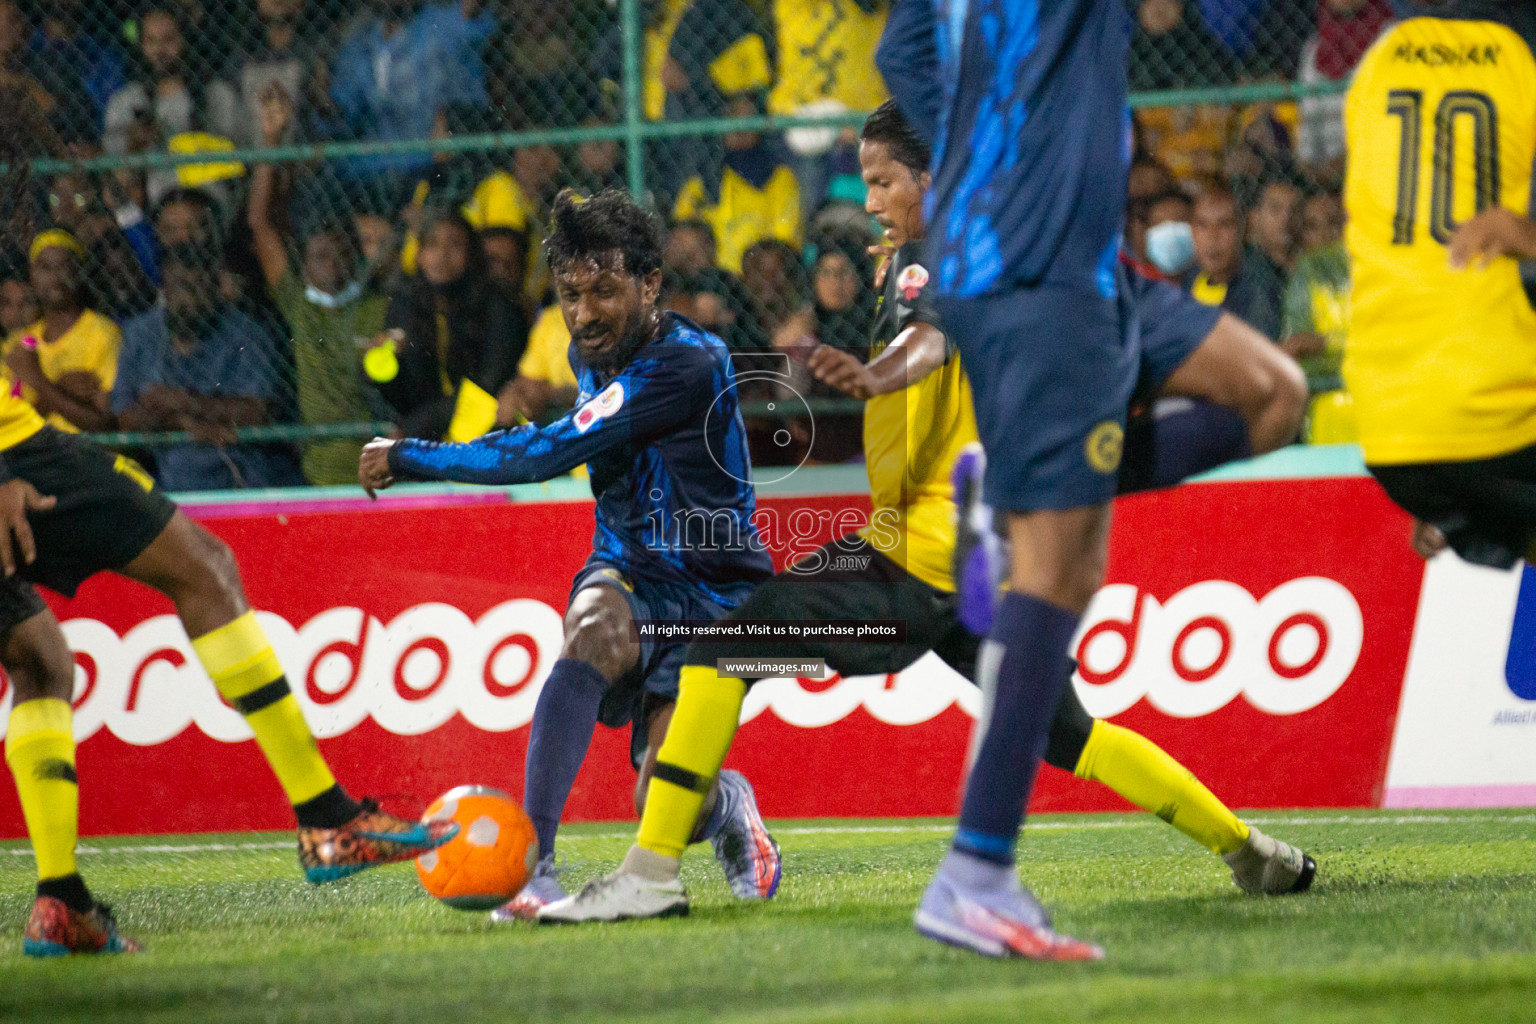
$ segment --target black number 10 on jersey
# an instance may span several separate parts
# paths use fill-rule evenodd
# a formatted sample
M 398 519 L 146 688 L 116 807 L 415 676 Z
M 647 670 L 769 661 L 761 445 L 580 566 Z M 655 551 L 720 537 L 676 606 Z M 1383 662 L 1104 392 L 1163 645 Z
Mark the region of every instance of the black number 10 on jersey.
M 1471 129 L 1474 213 L 1480 213 L 1501 202 L 1497 114 L 1496 106 L 1490 97 L 1479 91 L 1454 91 L 1446 93 L 1434 111 L 1431 142 L 1433 152 L 1429 232 L 1436 242 L 1447 245 L 1457 225 L 1452 213 L 1456 185 L 1454 175 L 1459 121 L 1467 118 Z M 1401 89 L 1388 92 L 1387 113 L 1401 121 L 1397 196 L 1392 239 L 1395 245 L 1414 244 L 1420 183 L 1421 148 L 1424 132 L 1422 91 Z

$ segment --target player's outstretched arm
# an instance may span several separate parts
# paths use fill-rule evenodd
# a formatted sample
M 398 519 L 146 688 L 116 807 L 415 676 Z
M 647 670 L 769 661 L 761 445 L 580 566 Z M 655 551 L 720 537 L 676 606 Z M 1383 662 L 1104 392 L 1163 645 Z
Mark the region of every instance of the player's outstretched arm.
M 864 399 L 901 390 L 920 381 L 944 365 L 948 355 L 945 337 L 937 328 L 927 323 L 917 322 L 903 329 L 883 351 L 866 365 L 847 352 L 822 345 L 810 354 L 809 367 L 817 379 L 855 398 Z
M 496 431 L 464 443 L 441 443 L 411 439 L 368 447 L 383 452 L 360 466 L 360 481 L 366 489 L 376 489 L 402 479 L 450 481 L 489 485 L 505 485 L 543 481 L 568 473 L 610 447 L 625 445 L 638 448 L 699 418 L 714 398 L 712 367 L 704 350 L 692 350 L 657 358 L 639 359 L 594 396 L 551 424 Z

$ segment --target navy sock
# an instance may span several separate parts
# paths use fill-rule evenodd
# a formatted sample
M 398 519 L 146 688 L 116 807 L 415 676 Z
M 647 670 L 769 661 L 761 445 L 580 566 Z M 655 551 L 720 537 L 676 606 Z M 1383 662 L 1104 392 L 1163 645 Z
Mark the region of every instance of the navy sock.
M 1007 593 L 1000 602 L 991 632 L 978 658 L 979 676 L 991 713 L 967 782 L 954 849 L 1004 865 L 1013 863 L 1014 847 L 1061 692 L 1068 680 L 1060 668 L 1080 616 L 1054 604 L 1026 594 Z
M 533 716 L 525 767 L 524 807 L 536 829 L 540 859 L 553 853 L 557 829 L 568 795 L 588 750 L 597 721 L 602 697 L 609 684 L 605 677 L 591 664 L 568 657 L 557 660 L 540 693 Z
M 1147 418 L 1128 427 L 1124 458 L 1118 484 L 1120 494 L 1173 486 L 1185 479 L 1229 462 L 1250 457 L 1252 453 L 1246 422 L 1239 413 L 1227 407 L 1206 401 L 1186 398 L 1158 399 Z

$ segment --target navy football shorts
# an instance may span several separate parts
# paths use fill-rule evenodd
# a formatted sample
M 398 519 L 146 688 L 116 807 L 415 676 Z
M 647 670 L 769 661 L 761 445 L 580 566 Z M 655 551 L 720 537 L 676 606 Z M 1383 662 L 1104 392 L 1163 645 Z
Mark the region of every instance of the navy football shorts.
M 1088 290 L 1046 284 L 970 298 L 938 298 L 939 316 L 958 347 L 971 384 L 979 434 L 988 457 L 984 497 L 996 509 L 1014 512 L 1067 509 L 1105 504 L 1114 496 L 1123 446 L 1126 410 L 1140 374 L 1140 347 L 1129 297 L 1107 298 Z

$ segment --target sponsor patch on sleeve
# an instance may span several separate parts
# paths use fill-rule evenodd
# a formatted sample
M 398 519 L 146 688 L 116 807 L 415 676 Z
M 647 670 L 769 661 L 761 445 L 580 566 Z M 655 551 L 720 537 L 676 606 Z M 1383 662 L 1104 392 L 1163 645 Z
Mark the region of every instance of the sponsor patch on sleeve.
M 907 302 L 915 300 L 929 280 L 929 272 L 920 264 L 913 263 L 903 268 L 897 280 L 897 286 L 900 293 Z
M 581 407 L 575 415 L 574 423 L 578 433 L 584 433 L 600 420 L 612 416 L 622 407 L 625 397 L 622 382 L 615 381 Z

